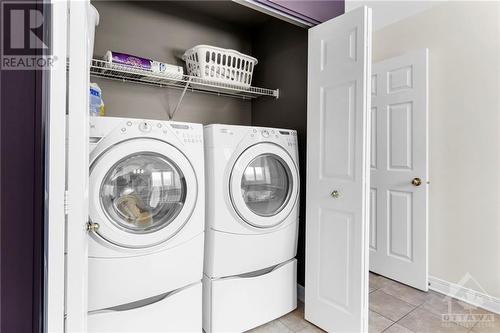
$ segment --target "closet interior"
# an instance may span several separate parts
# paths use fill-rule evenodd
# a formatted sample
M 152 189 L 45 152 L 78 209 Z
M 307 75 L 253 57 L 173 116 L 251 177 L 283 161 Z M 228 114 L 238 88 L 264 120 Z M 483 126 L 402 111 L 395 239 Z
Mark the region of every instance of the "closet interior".
M 289 23 L 230 1 L 92 1 L 100 16 L 99 24 L 96 28 L 90 81 L 97 83 L 102 90 L 106 116 L 181 121 L 208 124 L 212 123 L 296 129 L 298 137 L 300 176 L 305 181 L 307 110 L 307 29 Z M 236 91 L 223 86 L 209 86 L 192 82 L 145 82 L 128 73 L 116 73 L 106 76 L 97 70 L 106 52 L 112 50 L 185 67 L 182 56 L 186 50 L 201 44 L 212 45 L 237 51 L 258 58 L 258 63 L 253 70 L 252 88 L 244 91 Z M 303 183 L 300 189 L 300 220 L 299 227 L 297 283 L 304 286 L 305 187 Z

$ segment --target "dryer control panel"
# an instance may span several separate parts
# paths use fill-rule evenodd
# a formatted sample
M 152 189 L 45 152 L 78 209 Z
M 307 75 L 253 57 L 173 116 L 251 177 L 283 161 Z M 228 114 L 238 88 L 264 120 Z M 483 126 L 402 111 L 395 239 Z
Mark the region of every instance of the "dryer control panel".
M 297 147 L 297 132 L 294 130 L 275 128 L 242 126 L 236 125 L 212 124 L 204 127 L 205 135 L 205 147 L 217 147 L 218 149 L 227 148 L 235 149 L 238 145 L 251 145 L 262 142 L 272 142 L 289 149 L 295 150 Z
M 280 140 L 282 142 L 286 142 L 286 146 L 292 147 L 297 145 L 297 135 L 296 131 L 290 130 L 269 129 L 265 128 L 262 129 L 254 128 L 250 136 L 259 139 L 265 139 L 269 140 L 276 139 Z

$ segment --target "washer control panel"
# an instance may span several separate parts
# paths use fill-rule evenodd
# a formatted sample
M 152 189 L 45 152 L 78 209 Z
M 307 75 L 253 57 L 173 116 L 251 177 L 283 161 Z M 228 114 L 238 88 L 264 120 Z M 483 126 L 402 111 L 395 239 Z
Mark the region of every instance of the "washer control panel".
M 144 133 L 148 133 L 151 132 L 152 128 L 152 126 L 149 122 L 143 121 L 141 122 L 140 122 L 138 126 L 140 131 Z
M 280 129 L 279 134 L 282 135 L 285 139 L 286 137 L 287 145 L 291 147 L 296 146 L 297 146 L 297 132 L 293 131 L 288 131 L 281 130 Z
M 193 128 L 186 124 L 170 124 L 175 133 L 179 138 L 181 140 L 185 143 L 202 143 L 203 141 L 203 134 L 197 134 L 193 133 L 192 129 Z
M 187 133 L 182 133 L 180 138 L 186 143 L 201 143 L 202 141 L 202 135 L 198 135 Z M 179 136 L 179 133 L 175 133 L 178 134 Z
M 198 143 L 198 144 L 203 142 L 203 134 L 198 131 L 194 131 L 193 127 L 187 124 L 178 124 L 166 123 L 154 121 L 148 121 L 144 120 L 139 122 L 133 121 L 127 121 L 124 126 L 121 127 L 120 131 L 124 134 L 128 133 L 128 128 L 137 128 L 141 133 L 145 134 L 150 133 L 154 130 L 154 132 L 160 131 L 166 135 L 170 133 L 174 133 L 178 137 L 180 141 L 187 144 L 192 143 Z

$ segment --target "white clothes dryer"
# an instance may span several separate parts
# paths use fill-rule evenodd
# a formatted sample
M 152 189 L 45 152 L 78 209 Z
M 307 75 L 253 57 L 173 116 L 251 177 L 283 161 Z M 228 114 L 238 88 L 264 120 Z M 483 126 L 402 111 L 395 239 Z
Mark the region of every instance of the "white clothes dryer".
M 207 231 L 205 253 L 205 274 L 210 277 L 222 277 L 251 272 L 276 265 L 292 258 L 296 255 L 298 218 L 299 180 L 297 139 L 295 131 L 291 130 L 225 125 L 205 125 L 205 146 L 207 198 Z
M 170 313 L 174 318 L 186 318 L 186 323 L 196 324 L 198 312 L 201 324 L 201 290 L 199 286 L 203 269 L 205 193 L 204 180 L 203 128 L 199 124 L 105 117 L 93 117 L 90 121 L 89 222 L 91 228 L 88 253 L 88 291 L 89 327 L 101 328 L 127 322 L 130 311 L 145 311 L 149 305 L 157 312 L 167 309 L 193 308 L 188 317 L 186 313 Z M 180 306 L 176 306 L 168 303 L 169 296 Z M 167 327 L 159 324 L 158 329 Z M 137 310 L 137 305 L 145 309 Z M 148 328 L 152 324 L 148 318 Z
M 297 133 L 293 130 L 227 125 L 210 125 L 204 127 L 205 145 L 207 199 L 204 277 L 204 331 L 209 332 L 248 330 L 280 316 L 296 307 L 296 262 L 294 258 L 297 250 L 299 190 L 300 183 L 298 164 Z

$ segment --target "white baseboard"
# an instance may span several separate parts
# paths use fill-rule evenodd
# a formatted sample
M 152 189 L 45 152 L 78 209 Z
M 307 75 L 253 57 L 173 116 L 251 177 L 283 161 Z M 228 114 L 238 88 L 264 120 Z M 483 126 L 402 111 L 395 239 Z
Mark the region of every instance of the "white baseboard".
M 429 284 L 429 289 L 433 290 L 440 293 L 460 300 L 485 309 L 495 313 L 500 314 L 500 298 L 495 297 L 482 292 L 479 292 L 455 283 L 450 282 L 431 276 L 428 277 Z M 297 299 L 302 302 L 305 302 L 305 291 L 304 286 L 297 284 Z
M 303 285 L 297 284 L 297 299 L 302 302 L 304 303 L 305 301 L 305 290 Z
M 458 284 L 450 282 L 431 276 L 428 277 L 429 284 L 429 289 L 433 290 L 440 293 L 460 300 L 495 313 L 500 314 L 500 298 L 495 297 L 482 292 L 476 291 Z

